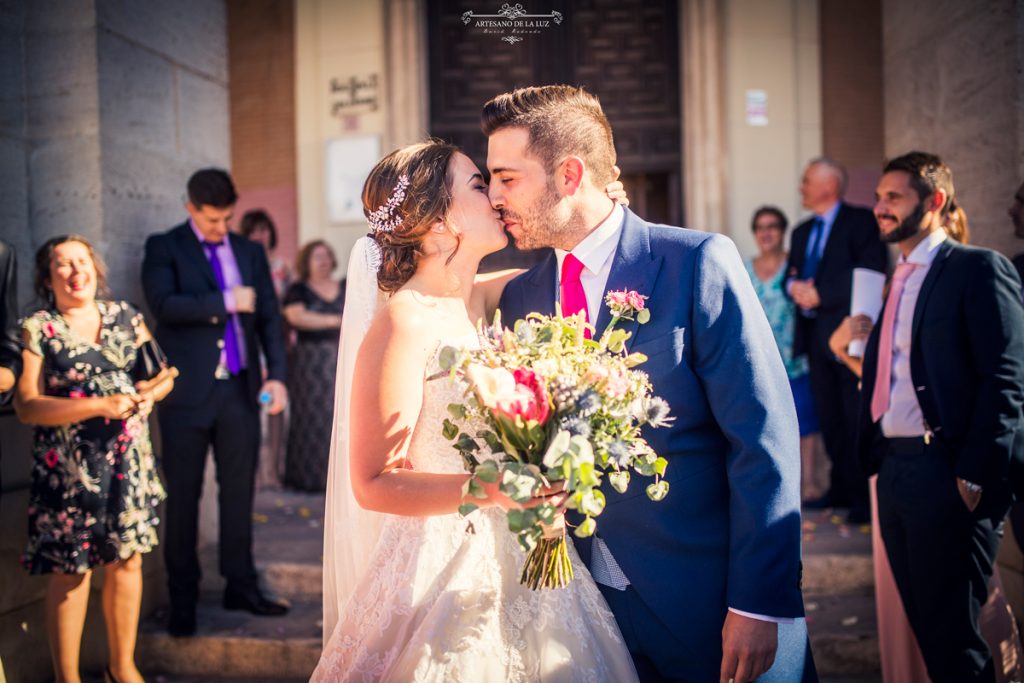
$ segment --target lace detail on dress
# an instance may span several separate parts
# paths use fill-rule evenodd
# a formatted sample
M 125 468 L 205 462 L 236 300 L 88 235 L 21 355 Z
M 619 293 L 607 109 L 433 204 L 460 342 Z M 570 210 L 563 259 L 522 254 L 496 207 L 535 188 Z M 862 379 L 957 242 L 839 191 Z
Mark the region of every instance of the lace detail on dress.
M 388 516 L 370 563 L 374 570 L 365 575 L 347 605 L 310 681 L 477 682 L 551 682 L 636 681 L 636 675 L 615 621 L 597 587 L 570 544 L 576 579 L 564 590 L 532 591 L 518 583 L 525 554 L 507 528 L 503 510 L 478 510 L 465 519 L 457 514 L 419 518 Z M 410 458 L 415 470 L 435 472 L 464 472 L 459 454 L 440 433 L 449 403 L 463 400 L 462 389 L 448 378 L 425 382 L 423 407 L 411 441 Z

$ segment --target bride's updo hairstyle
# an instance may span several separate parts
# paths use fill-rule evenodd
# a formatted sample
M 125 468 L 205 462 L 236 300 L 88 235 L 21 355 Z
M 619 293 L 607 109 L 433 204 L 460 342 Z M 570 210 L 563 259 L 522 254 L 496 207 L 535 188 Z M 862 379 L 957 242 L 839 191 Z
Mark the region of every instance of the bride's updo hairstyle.
M 362 194 L 363 208 L 371 227 L 370 237 L 375 240 L 381 251 L 381 264 L 377 275 L 379 288 L 389 294 L 401 288 L 413 275 L 423 254 L 421 246 L 433 223 L 446 218 L 452 202 L 452 180 L 449 174 L 449 164 L 460 148 L 441 141 L 432 140 L 400 148 L 387 155 L 372 170 L 366 180 Z

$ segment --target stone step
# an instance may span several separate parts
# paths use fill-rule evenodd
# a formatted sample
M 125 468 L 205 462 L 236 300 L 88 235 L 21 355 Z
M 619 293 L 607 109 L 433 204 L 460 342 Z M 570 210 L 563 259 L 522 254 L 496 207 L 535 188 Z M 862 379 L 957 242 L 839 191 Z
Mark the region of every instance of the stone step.
M 136 659 L 143 671 L 169 675 L 218 677 L 231 676 L 245 680 L 258 679 L 308 679 L 318 660 L 321 648 L 321 606 L 319 602 L 296 602 L 292 604 L 290 613 L 283 617 L 258 617 L 243 611 L 228 611 L 221 608 L 218 593 L 205 593 L 201 598 L 197 613 L 197 635 L 187 638 L 173 638 L 166 633 L 166 610 L 160 610 L 144 623 L 140 631 Z
M 880 671 L 879 646 L 874 600 L 870 593 L 837 595 L 809 594 L 805 597 L 808 629 L 817 669 L 821 676 L 878 676 Z

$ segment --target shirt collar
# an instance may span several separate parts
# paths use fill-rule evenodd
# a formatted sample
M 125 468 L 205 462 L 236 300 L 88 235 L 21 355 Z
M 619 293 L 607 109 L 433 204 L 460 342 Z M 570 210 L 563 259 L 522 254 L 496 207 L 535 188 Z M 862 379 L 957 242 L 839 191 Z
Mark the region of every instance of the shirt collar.
M 929 267 L 937 255 L 939 246 L 947 239 L 947 235 L 944 229 L 940 228 L 932 232 L 913 249 L 909 256 L 905 258 L 901 255 L 898 262 L 902 263 L 906 262 Z
M 837 201 L 832 207 L 822 214 L 821 213 L 818 217 L 822 220 L 825 225 L 831 225 L 835 220 L 841 206 L 841 202 Z
M 616 203 L 608 217 L 586 236 L 571 252 L 555 249 L 560 274 L 566 254 L 571 253 L 593 274 L 599 274 L 615 250 L 626 213 L 620 204 Z
M 200 244 L 205 247 L 208 242 L 199 230 L 191 217 L 190 216 L 188 222 L 192 230 Z M 218 248 L 224 245 L 228 242 L 227 234 L 221 243 L 212 243 Z

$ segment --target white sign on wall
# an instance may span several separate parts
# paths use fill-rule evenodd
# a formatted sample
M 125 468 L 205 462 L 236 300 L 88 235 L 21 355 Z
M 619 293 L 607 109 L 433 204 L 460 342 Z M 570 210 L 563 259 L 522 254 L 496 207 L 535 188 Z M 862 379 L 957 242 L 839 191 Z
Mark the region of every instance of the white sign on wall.
M 329 222 L 336 224 L 365 221 L 361 198 L 363 186 L 369 173 L 380 158 L 380 135 L 365 135 L 331 139 L 326 144 L 325 190 Z
M 745 91 L 746 111 L 746 123 L 750 126 L 768 126 L 767 105 L 767 96 L 766 91 L 758 89 L 749 89 Z

